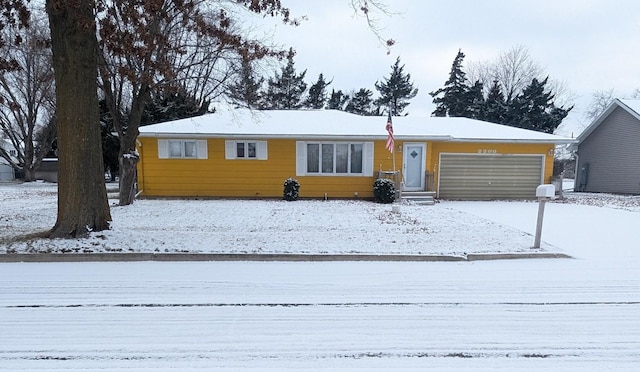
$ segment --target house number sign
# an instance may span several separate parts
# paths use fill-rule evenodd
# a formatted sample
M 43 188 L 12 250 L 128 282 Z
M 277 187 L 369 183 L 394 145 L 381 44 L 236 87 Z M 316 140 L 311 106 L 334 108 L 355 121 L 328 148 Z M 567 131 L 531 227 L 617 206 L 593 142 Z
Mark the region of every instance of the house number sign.
M 478 153 L 485 154 L 496 154 L 497 152 L 497 150 L 495 149 L 478 149 Z

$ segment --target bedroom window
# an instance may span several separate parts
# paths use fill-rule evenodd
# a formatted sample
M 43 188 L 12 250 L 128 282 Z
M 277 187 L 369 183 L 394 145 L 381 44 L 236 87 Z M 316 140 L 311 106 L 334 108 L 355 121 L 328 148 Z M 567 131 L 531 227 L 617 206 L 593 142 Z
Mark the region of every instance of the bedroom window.
M 257 156 L 257 143 L 255 142 L 236 142 L 236 158 L 256 158 Z
M 225 141 L 225 159 L 246 159 L 267 160 L 267 141 L 239 140 L 232 141 L 230 140 Z
M 207 140 L 176 139 L 158 139 L 158 158 L 161 159 L 207 159 L 208 155 L 207 144 Z
M 180 140 L 169 140 L 169 158 L 197 158 L 196 141 Z

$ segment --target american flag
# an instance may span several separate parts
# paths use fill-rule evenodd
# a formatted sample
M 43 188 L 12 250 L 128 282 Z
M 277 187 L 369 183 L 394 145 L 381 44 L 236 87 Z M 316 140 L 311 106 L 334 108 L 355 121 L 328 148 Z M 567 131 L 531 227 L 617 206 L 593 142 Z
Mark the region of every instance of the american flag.
M 392 120 L 390 111 L 389 110 L 388 119 L 386 125 L 386 129 L 388 133 L 388 138 L 386 144 L 386 149 L 392 153 L 394 152 L 394 136 L 393 131 Z

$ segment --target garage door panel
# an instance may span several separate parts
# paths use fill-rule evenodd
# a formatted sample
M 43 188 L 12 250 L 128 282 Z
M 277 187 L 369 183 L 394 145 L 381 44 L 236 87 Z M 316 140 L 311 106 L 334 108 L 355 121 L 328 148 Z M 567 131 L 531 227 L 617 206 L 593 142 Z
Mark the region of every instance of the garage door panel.
M 534 198 L 535 194 L 535 189 L 541 183 L 543 168 L 543 156 L 519 155 L 489 155 L 467 154 L 441 154 L 440 163 L 439 192 L 439 198 L 460 199 Z

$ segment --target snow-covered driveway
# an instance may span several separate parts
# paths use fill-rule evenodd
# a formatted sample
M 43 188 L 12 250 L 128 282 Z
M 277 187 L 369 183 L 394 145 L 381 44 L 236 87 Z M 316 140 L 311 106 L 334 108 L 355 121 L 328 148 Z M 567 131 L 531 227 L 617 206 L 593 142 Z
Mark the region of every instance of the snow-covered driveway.
M 44 263 L 0 264 L 0 370 L 180 370 L 214 369 L 241 370 L 252 368 L 340 370 L 380 368 L 390 370 L 402 368 L 468 370 L 634 370 L 640 362 L 640 278 L 627 269 L 616 273 L 602 272 L 590 261 L 561 259 L 450 263 L 377 263 L 373 262 L 327 263 L 261 263 L 223 262 L 173 263 L 151 262 L 123 263 Z

